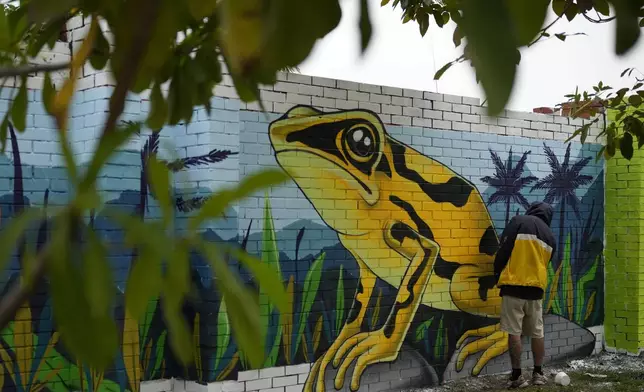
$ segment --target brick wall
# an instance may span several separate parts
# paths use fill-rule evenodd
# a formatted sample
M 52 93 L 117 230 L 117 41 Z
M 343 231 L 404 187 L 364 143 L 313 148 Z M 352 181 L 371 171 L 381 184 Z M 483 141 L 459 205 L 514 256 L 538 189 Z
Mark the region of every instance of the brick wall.
M 605 321 L 606 343 L 609 349 L 638 354 L 644 349 L 644 297 L 640 291 L 644 285 L 644 264 L 640 245 L 642 236 L 641 213 L 644 172 L 642 152 L 636 148 L 634 157 L 629 161 L 619 155 L 608 161 L 606 169 L 606 214 L 611 217 L 606 224 L 606 317 Z M 609 111 L 608 116 L 610 121 L 614 121 L 615 111 Z
M 312 365 L 343 343 L 343 325 L 355 318 L 351 310 L 355 294 L 374 284 L 358 329 L 375 347 L 353 346 L 369 354 L 358 359 L 368 364 L 357 385 L 361 391 L 395 390 L 433 385 L 443 380 L 507 371 L 509 361 L 492 304 L 498 303 L 498 291 L 489 290 L 483 300 L 478 281 L 471 283 L 462 277 L 488 274 L 481 242 L 483 230 L 491 225 L 499 236 L 509 218 L 525 211 L 526 202 L 550 200 L 555 209 L 552 227 L 561 251 L 553 257 L 544 304 L 548 363 L 591 354 L 602 349 L 604 316 L 603 209 L 604 203 L 603 162 L 594 160 L 599 144 L 563 143 L 583 121 L 547 114 L 506 111 L 498 118 L 487 117 L 479 99 L 283 73 L 276 85 L 261 90 L 268 113 L 261 113 L 257 105 L 239 102 L 228 74 L 217 88 L 211 117 L 198 107 L 191 124 L 163 128 L 158 141 L 158 153 L 162 159 L 181 161 L 186 168 L 175 174 L 176 230 L 181 230 L 186 220 L 209 194 L 265 167 L 282 167 L 292 178 L 284 185 L 251 197 L 226 211 L 225 218 L 203 227 L 203 235 L 210 240 L 237 243 L 279 269 L 292 300 L 293 312 L 279 316 L 263 298 L 261 319 L 266 338 L 266 358 L 262 369 L 249 369 L 239 351 L 210 269 L 200 254 L 192 254 L 193 282 L 199 298 L 186 304 L 185 315 L 193 329 L 196 363 L 184 369 L 166 346 L 167 332 L 158 304 L 152 301 L 148 317 L 127 337 L 135 349 L 122 351 L 103 378 L 99 389 L 135 390 L 140 383 L 148 392 L 184 391 L 256 391 L 291 392 L 302 390 L 307 379 L 313 380 L 318 367 Z M 0 198 L 3 222 L 11 218 L 16 204 L 16 167 L 22 167 L 23 192 L 31 204 L 64 204 L 69 193 L 51 119 L 44 114 L 38 80 L 31 83 L 28 131 L 16 137 L 22 165 L 17 165 L 11 148 L 0 166 L 0 185 L 6 194 Z M 382 337 L 409 260 L 382 238 L 391 218 L 424 223 L 441 247 L 441 258 L 455 263 L 475 265 L 467 274 L 439 272 L 437 267 L 412 318 L 391 325 L 400 341 Z M 113 85 L 107 73 L 85 68 L 71 114 L 71 139 L 78 161 L 85 164 L 92 153 Z M 157 141 L 148 132 L 131 142 L 101 173 L 100 185 L 107 203 L 134 211 L 141 207 L 141 153 Z M 44 368 L 32 378 L 53 390 L 78 390 L 86 377 L 58 342 L 50 352 L 30 352 Z M 48 343 L 54 330 L 45 289 L 39 300 L 30 301 L 32 333 Z M 147 93 L 129 97 L 123 120 L 143 119 L 148 111 Z M 289 140 L 280 133 L 297 131 L 307 135 L 291 158 L 274 154 L 276 147 Z M 298 105 L 301 112 L 319 111 L 306 126 L 296 122 L 279 130 L 277 120 Z M 131 261 L 131 254 L 110 254 L 119 289 L 123 289 Z M 123 236 L 97 212 L 96 229 L 114 242 Z M 4 344 L 14 362 L 3 364 L 19 370 L 13 331 L 3 332 Z M 87 25 L 79 18 L 70 23 L 72 50 L 84 34 Z M 230 261 L 250 288 L 264 292 L 235 260 Z M 154 219 L 159 215 L 152 197 L 146 197 L 145 219 Z M 326 388 L 332 390 L 337 369 L 330 368 L 312 386 L 324 379 Z M 15 260 L 5 273 L 3 287 L 16 276 L 19 265 Z M 121 302 L 114 308 L 118 326 L 124 329 Z M 342 234 L 358 229 L 370 232 L 355 240 Z M 346 127 L 333 124 L 363 124 L 347 138 Z M 339 390 L 348 390 L 353 370 L 348 371 Z M 406 212 L 388 203 L 397 199 L 407 201 Z M 8 109 L 6 88 L 0 101 L 0 112 Z M 13 389 L 17 382 L 6 376 L 3 389 Z M 532 359 L 526 344 L 523 365 L 530 366 Z M 464 188 L 471 197 L 470 203 L 459 203 Z M 56 377 L 48 378 L 48 366 L 57 366 Z M 346 149 L 359 148 L 357 158 Z M 373 132 L 367 145 L 364 132 Z M 458 187 L 442 186 L 449 180 Z

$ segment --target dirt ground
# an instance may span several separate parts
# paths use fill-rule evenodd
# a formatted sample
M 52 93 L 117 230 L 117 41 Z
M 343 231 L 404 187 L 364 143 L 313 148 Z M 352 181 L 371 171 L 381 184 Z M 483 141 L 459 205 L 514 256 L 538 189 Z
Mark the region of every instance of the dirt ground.
M 600 355 L 580 360 L 572 360 L 567 363 L 543 368 L 549 378 L 549 384 L 541 387 L 529 387 L 520 390 L 525 391 L 554 391 L 565 390 L 579 392 L 607 391 L 616 392 L 644 392 L 644 357 L 635 357 L 618 354 L 604 353 Z M 442 387 L 419 390 L 415 392 L 463 392 L 486 391 L 498 391 L 507 390 L 507 379 L 509 374 L 503 375 L 479 377 L 447 382 Z M 564 371 L 571 379 L 571 383 L 566 387 L 559 386 L 554 384 L 554 375 L 560 371 Z M 524 369 L 524 374 L 531 375 L 531 369 Z

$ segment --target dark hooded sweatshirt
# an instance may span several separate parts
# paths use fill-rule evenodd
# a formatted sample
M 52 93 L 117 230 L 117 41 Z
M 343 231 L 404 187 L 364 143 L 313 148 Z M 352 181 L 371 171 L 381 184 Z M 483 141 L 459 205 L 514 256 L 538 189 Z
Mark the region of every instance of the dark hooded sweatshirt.
M 556 249 L 556 242 L 550 226 L 554 209 L 548 204 L 543 202 L 535 202 L 529 208 L 526 214 L 513 217 L 503 232 L 500 241 L 500 247 L 496 255 L 494 266 L 494 270 L 501 296 L 510 296 L 528 300 L 537 300 L 542 299 L 547 285 L 547 266 Z

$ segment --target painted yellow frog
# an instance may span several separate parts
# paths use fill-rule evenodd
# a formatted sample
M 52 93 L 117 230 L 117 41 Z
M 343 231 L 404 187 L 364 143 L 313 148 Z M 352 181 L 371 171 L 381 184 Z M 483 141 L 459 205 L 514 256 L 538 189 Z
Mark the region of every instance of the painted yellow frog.
M 330 362 L 338 369 L 334 387 L 341 390 L 351 362 L 356 362 L 350 385 L 351 390 L 358 391 L 360 378 L 368 365 L 396 359 L 417 309 L 421 303 L 437 309 L 458 310 L 472 314 L 495 318 L 499 317 L 501 300 L 493 276 L 493 263 L 498 244 L 498 238 L 481 195 L 473 185 L 441 163 L 424 155 L 389 136 L 378 116 L 370 111 L 358 110 L 325 113 L 308 106 L 296 106 L 270 125 L 270 138 L 278 163 L 292 178 L 328 226 L 336 231 L 342 244 L 356 258 L 360 273 L 359 284 L 352 308 L 338 337 L 324 355 L 316 361 L 305 385 L 305 391 L 325 391 L 324 376 Z M 484 351 L 472 372 L 477 375 L 489 360 L 507 351 L 507 335 L 496 325 L 466 332 L 459 341 L 458 347 L 469 338 L 480 338 L 462 347 L 456 366 L 460 372 L 466 357 Z M 362 331 L 362 324 L 377 276 L 397 288 L 397 297 L 385 324 L 380 330 Z

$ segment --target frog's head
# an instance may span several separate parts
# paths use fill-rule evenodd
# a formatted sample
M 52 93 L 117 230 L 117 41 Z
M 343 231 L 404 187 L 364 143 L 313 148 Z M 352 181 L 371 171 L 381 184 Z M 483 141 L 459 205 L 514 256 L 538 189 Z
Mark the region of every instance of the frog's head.
M 338 231 L 348 234 L 363 234 L 358 230 L 346 229 L 337 226 L 350 224 L 346 222 L 336 222 L 343 216 L 348 220 L 356 219 L 360 206 L 373 206 L 379 201 L 380 193 L 375 173 L 383 153 L 385 138 L 384 128 L 379 118 L 369 111 L 359 110 L 324 113 L 309 106 L 296 106 L 270 125 L 270 138 L 278 163 L 291 176 L 327 223 Z

